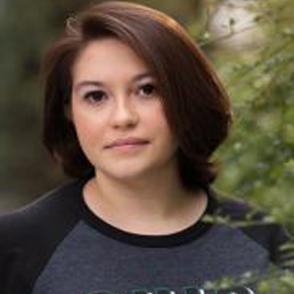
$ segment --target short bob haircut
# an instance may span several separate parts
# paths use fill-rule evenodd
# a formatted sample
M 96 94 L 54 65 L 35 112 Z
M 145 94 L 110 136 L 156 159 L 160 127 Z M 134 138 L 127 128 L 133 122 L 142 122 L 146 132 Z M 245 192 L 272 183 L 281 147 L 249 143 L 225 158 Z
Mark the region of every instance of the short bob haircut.
M 71 177 L 80 178 L 94 174 L 94 168 L 88 160 L 80 147 L 73 124 L 66 116 L 65 112 L 71 101 L 71 94 L 72 82 L 71 69 L 79 53 L 92 41 L 108 37 L 114 37 L 128 45 L 138 56 L 144 60 L 157 79 L 165 113 L 168 123 L 173 133 L 178 139 L 179 145 L 176 156 L 181 180 L 185 188 L 194 190 L 201 186 L 211 184 L 215 179 L 219 170 L 219 163 L 209 160 L 212 154 L 228 135 L 232 120 L 230 100 L 226 92 L 209 61 L 204 55 L 182 26 L 173 19 L 160 11 L 138 4 L 121 1 L 108 1 L 100 3 L 93 3 L 75 16 L 68 19 L 64 31 L 48 50 L 45 55 L 42 67 L 44 78 L 45 101 L 44 108 L 43 142 L 50 153 L 57 162 L 61 164 L 65 173 Z

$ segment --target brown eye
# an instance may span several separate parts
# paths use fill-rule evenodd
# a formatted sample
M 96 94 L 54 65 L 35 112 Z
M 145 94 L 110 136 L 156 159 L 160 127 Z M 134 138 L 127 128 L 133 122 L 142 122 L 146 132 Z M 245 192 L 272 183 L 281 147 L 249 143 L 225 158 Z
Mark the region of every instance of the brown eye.
M 143 94 L 141 95 L 147 96 L 151 96 L 155 90 L 155 86 L 153 84 L 149 83 L 148 84 L 142 85 L 139 89 L 139 91 Z
M 99 102 L 105 98 L 105 93 L 103 91 L 99 91 L 95 90 L 96 91 L 91 91 L 85 94 L 84 99 L 88 100 L 92 102 L 96 102 L 95 103 Z

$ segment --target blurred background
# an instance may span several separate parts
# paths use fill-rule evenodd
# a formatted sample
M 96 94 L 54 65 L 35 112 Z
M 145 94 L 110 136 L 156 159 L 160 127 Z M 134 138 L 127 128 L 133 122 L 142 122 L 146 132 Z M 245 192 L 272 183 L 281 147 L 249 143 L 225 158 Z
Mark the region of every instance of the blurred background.
M 294 199 L 293 195 L 294 167 L 293 151 L 294 143 L 294 61 L 294 0 L 195 0 L 185 1 L 179 0 L 157 1 L 133 1 L 145 4 L 163 11 L 171 15 L 187 28 L 190 34 L 198 43 L 214 65 L 218 74 L 224 83 L 232 99 L 234 115 L 234 124 L 229 138 L 215 154 L 214 158 L 222 162 L 222 171 L 214 185 L 215 189 L 228 196 L 243 199 L 265 210 L 276 220 L 286 225 L 294 233 Z M 0 72 L 1 76 L 0 85 L 0 213 L 10 211 L 28 203 L 67 180 L 60 168 L 53 163 L 41 142 L 43 96 L 39 74 L 40 62 L 45 50 L 58 35 L 65 23 L 65 19 L 90 2 L 79 0 L 42 1 L 36 0 L 0 0 Z

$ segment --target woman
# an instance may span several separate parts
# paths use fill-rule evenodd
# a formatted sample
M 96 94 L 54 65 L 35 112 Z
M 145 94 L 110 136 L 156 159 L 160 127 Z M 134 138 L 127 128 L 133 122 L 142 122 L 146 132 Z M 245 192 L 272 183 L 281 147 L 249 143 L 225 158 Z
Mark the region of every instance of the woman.
M 44 60 L 45 86 L 44 142 L 49 151 L 74 180 L 46 194 L 39 200 L 16 212 L 2 216 L 0 222 L 0 293 L 9 294 L 31 293 L 35 294 L 151 293 L 185 292 L 190 293 L 213 293 L 205 288 L 205 282 L 218 280 L 227 275 L 236 281 L 226 293 L 255 293 L 254 284 L 238 285 L 236 279 L 248 272 L 264 274 L 272 263 L 279 264 L 279 245 L 287 242 L 287 236 L 281 227 L 275 224 L 233 227 L 228 224 L 204 221 L 211 215 L 242 222 L 252 210 L 243 203 L 223 199 L 210 188 L 217 175 L 216 163 L 210 161 L 210 157 L 227 136 L 232 120 L 229 98 L 208 61 L 194 42 L 177 22 L 161 12 L 137 4 L 110 1 L 90 6 L 68 21 L 63 34 L 50 48 Z M 254 219 L 261 222 L 263 215 L 255 212 Z

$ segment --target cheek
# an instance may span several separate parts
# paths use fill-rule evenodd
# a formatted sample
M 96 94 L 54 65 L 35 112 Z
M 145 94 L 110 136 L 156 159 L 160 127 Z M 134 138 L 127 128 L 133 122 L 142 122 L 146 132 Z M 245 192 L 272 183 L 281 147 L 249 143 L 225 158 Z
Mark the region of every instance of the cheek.
M 159 105 L 151 112 L 151 116 L 149 112 L 149 121 L 155 131 L 155 132 L 159 134 L 161 139 L 165 139 L 164 140 L 167 144 L 171 144 L 175 141 L 169 125 L 167 120 L 163 109 L 161 105 Z
M 97 136 L 102 133 L 101 132 L 101 127 L 97 122 L 97 118 L 96 120 L 94 116 L 89 115 L 89 113 L 86 114 L 80 111 L 75 111 L 73 117 L 73 121 L 77 134 L 79 140 L 82 147 L 88 147 L 84 145 L 87 145 L 91 144 L 94 140 L 99 142 L 99 140 L 97 140 Z

